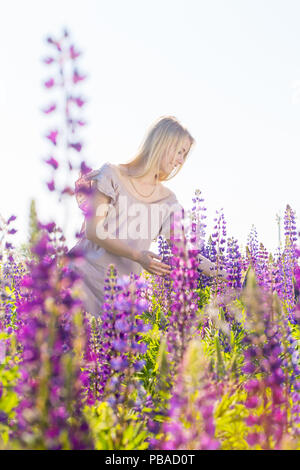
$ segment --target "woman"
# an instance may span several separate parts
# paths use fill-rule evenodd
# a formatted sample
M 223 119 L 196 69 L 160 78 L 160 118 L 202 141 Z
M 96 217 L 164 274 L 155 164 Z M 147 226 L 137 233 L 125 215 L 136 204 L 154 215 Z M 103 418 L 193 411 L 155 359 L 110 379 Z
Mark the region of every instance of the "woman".
M 90 199 L 89 216 L 86 216 L 82 229 L 82 238 L 75 246 L 84 252 L 83 258 L 74 262 L 82 278 L 86 309 L 93 315 L 99 316 L 104 298 L 104 282 L 110 264 L 114 264 L 118 276 L 133 274 L 139 275 L 144 268 L 149 273 L 162 276 L 170 273 L 170 266 L 160 261 L 160 256 L 148 250 L 152 241 L 162 234 L 170 244 L 173 217 L 177 212 L 181 213 L 182 207 L 178 202 L 175 193 L 164 186 L 161 182 L 169 180 L 180 171 L 192 146 L 195 141 L 186 128 L 181 125 L 174 116 L 161 117 L 151 127 L 135 157 L 127 163 L 116 165 L 106 162 L 100 169 L 91 172 L 76 182 L 78 205 L 83 208 L 87 201 L 82 192 L 84 186 L 91 185 L 93 191 Z M 199 257 L 201 268 L 205 274 L 227 276 L 223 271 L 216 273 L 215 265 L 203 257 Z

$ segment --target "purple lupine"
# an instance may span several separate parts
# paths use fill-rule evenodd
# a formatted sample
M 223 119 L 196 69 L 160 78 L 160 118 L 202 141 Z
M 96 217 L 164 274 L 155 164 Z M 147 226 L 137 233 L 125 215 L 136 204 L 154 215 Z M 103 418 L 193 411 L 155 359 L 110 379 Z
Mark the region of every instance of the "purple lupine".
M 199 251 L 187 249 L 187 241 L 183 226 L 184 214 L 175 214 L 173 225 L 174 231 L 171 236 L 171 243 L 172 255 L 171 262 L 172 270 L 170 276 L 173 282 L 171 297 L 171 313 L 168 319 L 167 335 L 168 351 L 172 355 L 175 366 L 182 358 L 186 347 L 194 332 L 195 326 L 195 317 L 198 306 L 197 300 L 198 296 L 196 291 L 198 279 L 198 274 L 197 270 L 199 263 L 195 255 Z M 181 226 L 181 238 L 174 238 L 175 228 Z
M 171 276 L 153 276 L 153 286 L 152 295 L 154 295 L 157 301 L 160 306 L 165 317 L 161 319 L 161 327 L 164 327 L 166 319 L 170 310 L 171 299 L 172 281 Z M 170 265 L 171 261 L 170 260 L 172 254 L 170 247 L 166 241 L 164 240 L 162 236 L 158 236 L 158 253 L 163 263 Z
M 106 329 L 105 318 L 100 319 L 96 318 L 90 319 L 86 319 L 86 325 L 88 337 L 87 346 L 85 353 L 85 365 L 84 372 L 86 376 L 86 399 L 89 404 L 95 403 L 96 400 L 100 398 L 103 393 L 109 376 L 111 372 L 111 368 L 109 363 L 110 357 L 109 345 L 106 339 L 106 335 L 110 336 L 109 330 Z M 117 273 L 112 264 L 109 268 L 105 281 L 105 304 L 103 308 L 111 312 L 113 308 L 113 301 L 115 294 L 120 288 L 116 283 L 117 281 Z M 102 312 L 100 317 L 103 317 Z
M 201 197 L 201 190 L 195 190 L 194 196 L 192 199 L 193 205 L 191 213 L 191 231 L 190 236 L 191 242 L 195 245 L 194 248 L 199 250 L 199 253 L 204 255 L 205 237 L 206 232 L 205 229 L 207 226 L 204 222 L 207 217 L 204 213 L 208 209 L 200 204 L 204 202 L 204 198 Z
M 284 287 L 283 294 L 283 298 L 286 303 L 287 311 L 290 320 L 294 322 L 293 316 L 294 306 L 294 287 L 293 283 L 294 273 L 296 265 L 296 259 L 295 252 L 296 248 L 295 243 L 297 240 L 296 233 L 295 214 L 289 205 L 287 205 L 284 217 L 285 241 L 285 245 L 282 257 L 282 262 L 281 266 L 283 271 L 283 281 Z
M 215 263 L 217 271 L 225 268 L 226 263 L 225 250 L 225 246 L 223 246 L 226 242 L 226 223 L 223 211 L 223 209 L 215 212 L 219 215 L 213 220 L 217 223 L 214 226 L 214 231 L 211 236 L 211 245 L 213 249 L 213 259 L 209 258 Z M 220 292 L 224 292 L 224 287 L 220 286 L 219 278 L 215 277 L 213 281 L 213 291 L 216 296 Z
M 200 342 L 193 342 L 185 353 L 178 367 L 178 373 L 174 385 L 171 390 L 171 395 L 167 417 L 168 418 L 159 431 L 159 438 L 151 439 L 150 443 L 152 449 L 163 450 L 180 450 L 184 449 L 215 450 L 220 448 L 220 443 L 215 436 L 215 427 L 214 412 L 216 404 L 224 392 L 224 383 L 220 382 L 216 384 L 208 369 L 208 365 L 203 365 L 202 351 L 200 347 Z
M 57 169 L 59 165 L 57 161 L 58 160 L 56 160 L 52 157 L 49 158 L 49 159 L 45 161 L 45 162 L 51 166 L 56 170 Z
M 227 244 L 227 251 L 226 270 L 229 274 L 229 279 L 228 286 L 237 289 L 241 288 L 241 281 L 242 263 L 242 259 L 241 255 L 239 251 L 238 241 L 232 237 L 228 239 Z
M 195 194 L 192 200 L 193 204 L 191 214 L 190 232 L 188 235 L 189 242 L 191 243 L 192 249 L 198 250 L 198 253 L 209 259 L 214 260 L 215 251 L 213 245 L 210 246 L 214 249 L 210 252 L 205 244 L 205 238 L 206 230 L 205 230 L 207 226 L 204 222 L 207 217 L 204 213 L 208 209 L 204 206 L 200 204 L 204 202 L 204 198 L 200 197 L 202 192 L 199 190 L 195 190 Z M 198 279 L 200 287 L 203 288 L 212 284 L 212 280 L 211 277 L 205 275 L 200 268 L 198 269 L 199 275 Z M 210 237 L 210 242 L 212 242 L 212 239 Z
M 101 311 L 101 322 L 94 319 L 89 328 L 89 341 L 86 353 L 87 368 L 86 372 L 88 379 L 87 399 L 90 404 L 99 399 L 108 399 L 112 406 L 124 401 L 124 394 L 120 394 L 121 382 L 126 382 L 126 387 L 130 386 L 132 375 L 143 367 L 144 363 L 141 358 L 148 348 L 142 341 L 142 335 L 149 327 L 141 320 L 140 315 L 149 308 L 149 304 L 145 297 L 144 289 L 147 287 L 147 283 L 137 276 L 127 276 L 119 277 L 114 265 L 110 265 L 105 281 L 105 296 Z
M 147 345 L 142 341 L 143 335 L 149 328 L 140 317 L 149 307 L 149 303 L 145 297 L 146 282 L 136 275 L 118 277 L 113 265 L 108 269 L 112 270 L 106 279 L 105 299 L 102 305 L 101 318 L 97 334 L 97 348 L 94 340 L 89 346 L 89 361 L 93 362 L 94 366 L 88 370 L 85 377 L 88 388 L 88 403 L 94 403 L 95 399 L 107 401 L 113 410 L 118 427 L 114 441 L 115 449 L 120 447 L 128 422 L 128 418 L 123 419 L 130 407 L 141 414 L 143 400 L 147 398 L 140 382 L 135 379 L 135 375 L 143 368 L 145 363 L 142 358 L 147 349 Z M 132 395 L 136 391 L 139 397 L 133 400 Z
M 274 448 L 279 449 L 282 440 L 287 431 L 288 425 L 288 415 L 290 382 L 292 378 L 289 363 L 290 352 L 288 347 L 289 341 L 287 334 L 287 319 L 282 313 L 282 309 L 279 302 L 275 303 L 275 313 L 274 310 L 274 301 L 271 294 L 256 284 L 254 271 L 251 271 L 246 289 L 242 296 L 247 308 L 247 320 L 249 333 L 244 337 L 243 341 L 246 347 L 244 353 L 245 361 L 243 371 L 249 378 L 245 385 L 247 393 L 247 398 L 244 404 L 251 412 L 246 422 L 249 427 L 256 424 L 255 419 L 251 418 L 253 410 L 262 409 L 259 420 L 262 431 L 254 438 L 253 433 L 249 433 L 247 439 L 249 446 L 258 444 L 264 449 Z M 271 395 L 267 392 L 269 388 Z
M 269 255 L 267 251 L 262 243 L 260 243 L 258 253 L 257 251 L 256 273 L 258 285 L 265 289 L 269 290 L 269 286 L 270 282 L 268 264 Z

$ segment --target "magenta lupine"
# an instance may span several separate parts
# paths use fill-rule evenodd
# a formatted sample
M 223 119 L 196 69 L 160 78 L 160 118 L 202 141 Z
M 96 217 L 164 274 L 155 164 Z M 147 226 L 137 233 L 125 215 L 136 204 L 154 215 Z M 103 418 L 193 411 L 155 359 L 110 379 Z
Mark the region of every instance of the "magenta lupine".
M 54 78 L 52 78 L 48 79 L 48 80 L 44 82 L 45 87 L 47 88 L 51 88 L 55 85 L 55 81 Z
M 50 57 L 45 57 L 43 60 L 43 62 L 47 65 L 49 65 L 55 61 L 55 60 L 54 58 L 49 56 Z
M 87 77 L 79 72 L 76 63 L 79 55 L 71 41 L 69 32 L 65 30 L 58 41 L 51 37 L 47 38 L 47 43 L 54 47 L 55 51 L 51 61 L 47 58 L 43 61 L 48 65 L 53 62 L 56 67 L 57 78 L 50 78 L 45 84 L 45 88 L 52 88 L 55 84 L 61 91 L 61 96 L 58 95 L 59 103 L 53 102 L 48 105 L 42 112 L 48 115 L 57 109 L 63 111 L 64 123 L 61 129 L 52 129 L 45 137 L 55 146 L 61 145 L 66 154 L 65 158 L 64 165 L 68 164 L 69 171 L 78 170 L 83 162 L 72 162 L 69 157 L 69 152 L 82 153 L 83 145 L 76 134 L 78 128 L 83 126 L 85 123 L 71 105 L 73 104 L 77 107 L 82 107 L 85 102 L 85 100 L 78 96 L 73 96 L 73 89 Z M 74 194 L 70 184 L 66 183 L 64 187 L 57 186 L 57 175 L 53 173 L 52 178 L 47 184 L 49 190 L 58 192 L 60 199 L 66 195 L 73 196 Z M 46 162 L 56 170 L 58 163 L 52 155 Z
M 56 146 L 57 144 L 57 138 L 59 133 L 58 130 L 53 130 L 49 132 L 46 136 L 46 138 L 50 140 L 52 143 L 52 144 Z
M 20 367 L 21 378 L 16 390 L 21 398 L 17 410 L 17 427 L 15 434 L 22 446 L 36 449 L 60 449 L 64 448 L 83 449 L 90 446 L 88 427 L 81 410 L 81 396 L 83 385 L 81 379 L 81 358 L 85 340 L 81 317 L 81 301 L 72 296 L 71 289 L 79 277 L 65 266 L 62 258 L 58 259 L 48 234 L 45 232 L 33 248 L 38 260 L 30 262 L 28 267 L 30 272 L 23 280 L 23 297 L 17 304 L 20 325 L 17 331 L 17 338 L 22 348 Z
M 47 108 L 43 109 L 43 111 L 45 114 L 49 114 L 56 110 L 56 105 L 55 103 L 50 105 Z

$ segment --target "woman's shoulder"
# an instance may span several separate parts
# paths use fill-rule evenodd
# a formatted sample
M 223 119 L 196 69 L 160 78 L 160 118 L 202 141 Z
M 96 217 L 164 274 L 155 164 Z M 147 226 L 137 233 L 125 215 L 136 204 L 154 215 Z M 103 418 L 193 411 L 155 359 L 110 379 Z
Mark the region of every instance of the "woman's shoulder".
M 102 166 L 96 169 L 91 171 L 85 175 L 85 178 L 88 179 L 93 179 L 99 176 L 108 176 L 111 174 L 112 174 L 111 164 L 109 162 L 105 162 Z
M 98 190 L 111 197 L 114 202 L 116 195 L 119 191 L 119 185 L 117 180 L 115 177 L 115 173 L 110 162 L 105 162 L 101 167 L 87 174 L 86 177 L 89 180 L 94 180 L 96 186 Z

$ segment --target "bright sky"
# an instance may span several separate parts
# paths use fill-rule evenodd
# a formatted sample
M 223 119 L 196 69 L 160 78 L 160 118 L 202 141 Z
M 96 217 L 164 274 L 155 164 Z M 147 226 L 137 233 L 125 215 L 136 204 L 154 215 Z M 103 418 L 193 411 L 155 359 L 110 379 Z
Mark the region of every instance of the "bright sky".
M 49 127 L 49 120 L 39 112 L 51 99 L 51 91 L 46 92 L 42 86 L 50 71 L 40 60 L 51 51 L 43 39 L 50 34 L 58 36 L 65 25 L 70 30 L 76 46 L 85 53 L 78 63 L 80 69 L 90 75 L 80 90 L 90 100 L 83 114 L 90 124 L 84 133 L 85 159 L 94 168 L 99 168 L 104 162 L 123 163 L 134 155 L 148 127 L 161 115 L 175 115 L 189 130 L 196 140 L 196 145 L 180 174 L 166 185 L 176 193 L 181 204 L 187 209 L 191 207 L 194 189 L 201 189 L 208 211 L 208 229 L 211 230 L 215 211 L 223 207 L 228 226 L 227 235 L 237 237 L 241 244 L 245 244 L 252 225 L 256 227 L 260 241 L 270 250 L 275 250 L 278 244 L 277 214 L 283 215 L 287 203 L 300 215 L 299 183 L 300 167 L 300 3 L 296 0 L 109 0 L 52 0 L 48 2 L 37 0 L 1 2 L 0 21 L 0 49 L 2 65 L 0 79 L 1 176 L 0 183 L 0 213 L 6 218 L 12 214 L 17 215 L 18 241 L 26 240 L 30 199 L 35 197 L 40 218 L 44 222 L 61 217 L 61 209 L 45 187 L 48 170 L 41 160 L 49 155 L 51 148 L 42 137 Z M 81 214 L 74 200 L 69 207 L 68 241 L 72 247 L 72 235 L 81 225 Z

